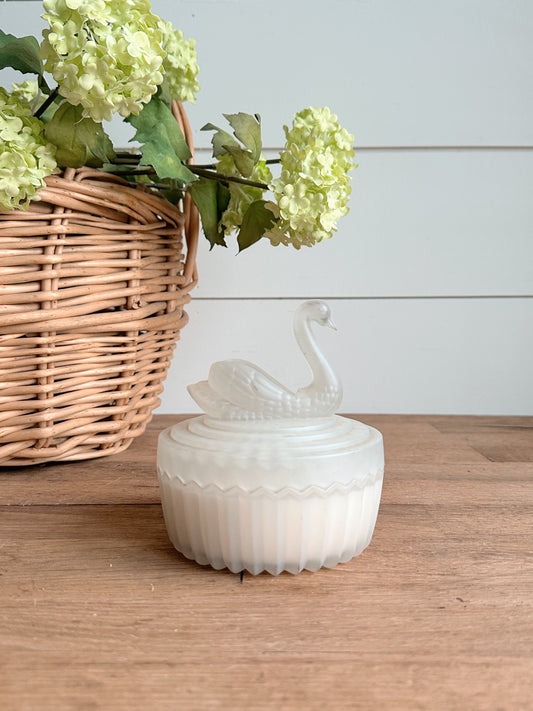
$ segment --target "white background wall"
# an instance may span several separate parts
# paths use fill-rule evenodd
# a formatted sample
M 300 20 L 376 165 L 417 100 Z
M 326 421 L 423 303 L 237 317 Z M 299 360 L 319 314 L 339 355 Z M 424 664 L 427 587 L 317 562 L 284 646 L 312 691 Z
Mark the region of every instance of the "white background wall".
M 529 0 L 327 0 L 153 0 L 154 11 L 197 40 L 202 91 L 190 113 L 198 147 L 207 148 L 209 137 L 198 130 L 206 121 L 220 122 L 222 112 L 248 111 L 262 114 L 264 143 L 269 152 L 283 145 L 282 125 L 307 105 L 329 105 L 355 137 L 360 167 L 353 173 L 352 213 L 341 221 L 336 237 L 305 252 L 261 243 L 237 257 L 235 247 L 209 252 L 205 243 L 199 253 L 200 282 L 188 311 L 190 320 L 176 351 L 159 412 L 196 412 L 184 386 L 205 377 L 212 361 L 234 356 L 254 360 L 293 387 L 303 385 L 308 377 L 291 336 L 292 313 L 302 298 L 327 298 L 340 333 L 321 332 L 317 335 L 344 382 L 343 412 L 526 414 L 533 413 L 533 200 L 533 2 Z M 1 2 L 1 28 L 16 34 L 40 33 L 39 2 Z M 124 144 L 130 135 L 120 127 L 113 128 L 116 143 Z M 209 156 L 201 149 L 200 161 Z

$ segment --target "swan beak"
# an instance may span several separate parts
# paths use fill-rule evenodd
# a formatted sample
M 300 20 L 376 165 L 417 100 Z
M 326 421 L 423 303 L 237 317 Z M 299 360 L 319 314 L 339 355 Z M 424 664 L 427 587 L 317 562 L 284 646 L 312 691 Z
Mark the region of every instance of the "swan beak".
M 328 318 L 325 324 L 328 328 L 330 328 L 335 331 L 338 331 L 337 327 L 331 319 L 332 318 Z

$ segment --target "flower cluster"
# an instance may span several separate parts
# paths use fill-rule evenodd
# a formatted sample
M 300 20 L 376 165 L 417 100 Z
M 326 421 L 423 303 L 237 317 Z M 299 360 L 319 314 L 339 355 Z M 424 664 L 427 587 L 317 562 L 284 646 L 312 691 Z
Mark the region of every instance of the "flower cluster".
M 27 209 L 30 199 L 35 196 L 38 189 L 44 186 L 44 178 L 57 171 L 57 165 L 54 157 L 55 151 L 54 147 L 46 141 L 43 135 L 44 126 L 41 121 L 32 116 L 30 105 L 18 96 L 7 92 L 4 88 L 0 87 L 0 210 L 9 210 L 16 207 Z
M 230 200 L 220 219 L 220 224 L 225 234 L 229 234 L 235 230 L 239 229 L 242 224 L 243 218 L 249 206 L 255 201 L 260 200 L 263 196 L 263 190 L 257 187 L 231 182 L 229 184 Z M 271 172 L 266 163 L 265 157 L 261 153 L 260 160 L 256 163 L 249 180 L 262 183 L 268 183 L 272 178 Z M 225 175 L 240 176 L 233 159 L 229 154 L 224 154 L 219 159 L 217 166 L 217 171 Z
M 200 88 L 197 80 L 198 68 L 194 39 L 185 39 L 182 30 L 175 30 L 170 22 L 160 21 L 159 27 L 162 34 L 162 46 L 166 54 L 163 64 L 163 82 L 161 88 L 163 93 L 168 100 L 175 99 L 179 101 L 186 101 L 195 102 L 195 96 Z
M 26 80 L 19 83 L 12 83 L 12 93 L 24 100 L 30 103 L 34 101 L 39 95 L 39 91 L 38 84 L 37 80 Z
M 351 190 L 348 171 L 354 167 L 353 136 L 340 126 L 335 115 L 327 107 L 321 108 L 310 107 L 296 114 L 291 129 L 285 126 L 286 144 L 280 155 L 281 163 L 281 175 L 269 184 L 276 202 L 267 204 L 277 218 L 275 226 L 264 235 L 274 244 L 292 244 L 297 250 L 303 245 L 310 246 L 333 235 L 338 219 L 349 212 L 347 204 Z
M 151 13 L 149 0 L 44 0 L 44 17 L 51 27 L 44 31 L 44 39 L 41 48 L 45 69 L 52 73 L 59 86 L 60 93 L 73 105 L 81 104 L 84 110 L 83 115 L 99 122 L 103 119 L 110 120 L 117 111 L 123 117 L 140 112 L 143 103 L 147 103 L 163 80 L 162 65 L 166 55 L 161 45 L 162 36 L 158 17 Z
M 215 164 L 200 166 L 190 165 L 191 151 L 170 107 L 171 100 L 193 101 L 199 88 L 195 42 L 151 12 L 150 0 L 43 0 L 44 18 L 48 23 L 41 46 L 34 37 L 10 37 L 2 47 L 3 65 L 38 75 L 38 80 L 14 85 L 11 94 L 2 89 L 0 100 L 0 209 L 24 208 L 44 183 L 45 177 L 60 168 L 87 165 L 118 173 L 133 184 L 145 180 L 147 189 L 159 191 L 174 201 L 182 200 L 187 189 L 199 210 L 206 237 L 212 245 L 226 245 L 225 238 L 235 232 L 240 252 L 265 237 L 274 245 L 310 246 L 333 235 L 339 218 L 348 213 L 349 171 L 354 168 L 353 136 L 340 126 L 330 108 L 307 108 L 297 113 L 290 129 L 285 125 L 286 142 L 279 159 L 266 161 L 262 153 L 261 120 L 258 114 L 223 114 L 233 130 L 233 135 L 208 122 L 202 130 L 215 131 L 211 139 Z M 118 112 L 136 131 L 132 139 L 140 145 L 136 155 L 115 151 L 100 122 L 111 119 Z M 267 163 L 281 163 L 280 176 L 274 179 Z M 50 89 L 43 72 L 50 71 L 59 86 Z M 272 199 L 263 197 L 269 188 Z

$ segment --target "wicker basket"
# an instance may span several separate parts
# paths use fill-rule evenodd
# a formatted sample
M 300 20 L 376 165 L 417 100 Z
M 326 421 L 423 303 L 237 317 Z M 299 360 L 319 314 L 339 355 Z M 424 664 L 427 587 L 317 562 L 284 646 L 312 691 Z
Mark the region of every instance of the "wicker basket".
M 48 178 L 40 200 L 29 210 L 0 215 L 0 465 L 17 466 L 53 461 L 68 461 L 104 456 L 124 450 L 145 428 L 159 399 L 174 347 L 187 318 L 183 308 L 196 281 L 197 213 L 188 195 L 182 211 L 160 197 L 104 172 L 84 168 Z M 173 109 L 191 146 L 191 132 L 183 109 L 176 104 Z M 187 243 L 187 255 L 184 259 L 184 235 Z

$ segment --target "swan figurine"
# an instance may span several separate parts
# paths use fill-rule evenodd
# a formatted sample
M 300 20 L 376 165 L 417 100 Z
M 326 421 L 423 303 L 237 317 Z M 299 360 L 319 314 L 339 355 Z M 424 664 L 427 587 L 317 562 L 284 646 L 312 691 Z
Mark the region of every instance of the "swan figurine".
M 299 306 L 294 315 L 294 332 L 296 340 L 311 370 L 313 378 L 310 384 L 294 392 L 284 386 L 259 367 L 245 360 L 231 359 L 214 363 L 211 367 L 207 380 L 188 386 L 188 390 L 195 401 L 210 417 L 227 420 L 293 419 L 315 417 L 328 417 L 335 413 L 342 400 L 342 388 L 338 378 L 315 342 L 311 328 L 312 322 L 335 329 L 330 317 L 330 308 L 326 302 L 319 300 L 308 300 Z

